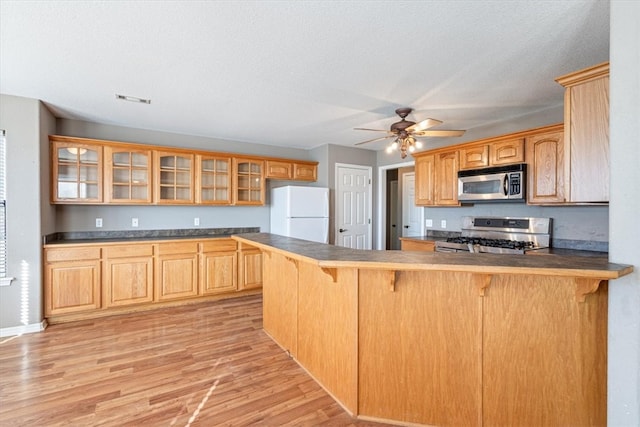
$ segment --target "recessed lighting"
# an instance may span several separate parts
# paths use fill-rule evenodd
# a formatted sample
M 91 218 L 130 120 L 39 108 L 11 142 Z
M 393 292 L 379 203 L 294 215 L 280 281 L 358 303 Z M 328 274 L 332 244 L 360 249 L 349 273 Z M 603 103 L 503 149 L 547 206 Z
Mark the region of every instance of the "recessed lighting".
M 116 98 L 120 100 L 128 101 L 133 102 L 146 104 L 150 104 L 152 100 L 148 99 L 145 99 L 126 95 L 116 94 Z

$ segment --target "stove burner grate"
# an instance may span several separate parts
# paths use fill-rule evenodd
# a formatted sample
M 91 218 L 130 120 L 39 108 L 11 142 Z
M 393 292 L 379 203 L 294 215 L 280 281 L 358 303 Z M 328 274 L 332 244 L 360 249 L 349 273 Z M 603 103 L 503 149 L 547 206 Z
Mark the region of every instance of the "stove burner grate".
M 501 239 L 494 239 L 475 237 L 456 237 L 452 238 L 448 238 L 446 242 L 462 244 L 468 244 L 491 247 L 522 250 L 535 248 L 535 243 L 531 241 L 520 241 Z

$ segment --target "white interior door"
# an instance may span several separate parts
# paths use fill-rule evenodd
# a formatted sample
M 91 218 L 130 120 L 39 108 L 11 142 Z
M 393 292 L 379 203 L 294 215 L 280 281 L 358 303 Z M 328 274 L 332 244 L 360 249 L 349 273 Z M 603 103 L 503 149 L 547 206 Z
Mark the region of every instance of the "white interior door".
M 402 174 L 402 237 L 413 236 L 419 236 L 423 235 L 422 227 L 424 212 L 422 207 L 415 205 L 415 172 Z
M 371 197 L 371 167 L 352 165 L 336 164 L 336 222 L 335 245 L 358 249 L 371 249 L 371 236 L 372 232 L 371 219 L 372 202 Z

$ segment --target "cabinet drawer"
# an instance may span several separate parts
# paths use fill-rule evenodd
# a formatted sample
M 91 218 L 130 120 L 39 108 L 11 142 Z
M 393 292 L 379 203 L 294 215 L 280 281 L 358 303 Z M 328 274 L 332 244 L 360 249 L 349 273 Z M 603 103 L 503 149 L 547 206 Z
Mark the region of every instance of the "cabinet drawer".
M 157 245 L 157 255 L 175 254 L 198 253 L 198 240 L 193 241 L 184 242 L 161 243 Z
M 134 245 L 112 246 L 106 247 L 103 249 L 103 253 L 106 258 L 138 257 L 149 256 L 153 255 L 153 244 L 147 244 L 145 245 Z
M 201 242 L 201 248 L 202 252 L 232 251 L 236 251 L 237 247 L 236 241 L 229 239 L 223 238 L 225 239 L 218 239 L 220 240 Z
M 47 262 L 70 261 L 100 259 L 100 247 L 76 247 L 74 248 L 64 248 L 46 249 L 46 253 L 45 257 Z

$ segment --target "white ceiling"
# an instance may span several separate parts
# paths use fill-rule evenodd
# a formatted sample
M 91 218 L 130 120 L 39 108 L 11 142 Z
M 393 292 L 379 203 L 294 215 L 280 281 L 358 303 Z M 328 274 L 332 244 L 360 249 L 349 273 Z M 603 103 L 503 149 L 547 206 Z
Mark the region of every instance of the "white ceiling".
M 609 59 L 609 2 L 600 0 L 390 1 L 0 1 L 0 92 L 42 100 L 56 116 L 107 124 L 287 147 L 310 148 L 329 143 L 348 146 L 382 134 L 352 130 L 356 127 L 386 129 L 397 120 L 393 110 L 404 105 L 416 110 L 408 118 L 417 121 L 430 117 L 444 121 L 437 129 L 469 129 L 561 105 L 564 92 L 553 78 Z M 116 100 L 115 93 L 152 99 L 149 105 Z M 386 143 L 376 141 L 361 148 L 382 149 Z

